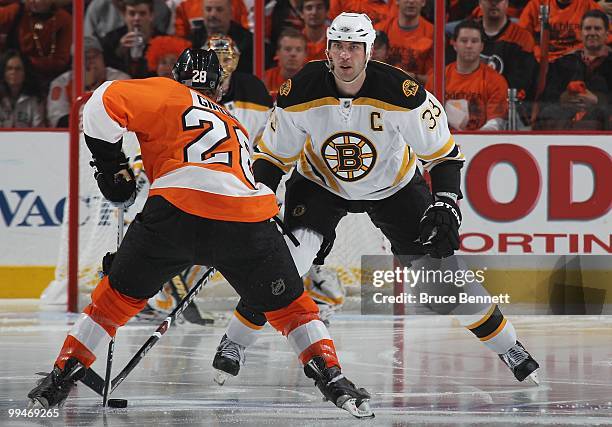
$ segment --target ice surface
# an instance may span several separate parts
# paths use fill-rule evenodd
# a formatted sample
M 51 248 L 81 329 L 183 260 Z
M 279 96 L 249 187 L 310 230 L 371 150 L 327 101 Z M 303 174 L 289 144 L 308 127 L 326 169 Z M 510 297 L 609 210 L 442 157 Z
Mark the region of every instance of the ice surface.
M 467 331 L 448 318 L 432 316 L 398 318 L 341 314 L 333 320 L 331 330 L 345 374 L 358 385 L 367 388 L 373 395 L 374 420 L 360 421 L 322 400 L 319 393 L 305 376 L 284 338 L 267 326 L 256 344 L 247 350 L 247 362 L 240 375 L 229 379 L 223 388 L 214 384 L 211 363 L 216 346 L 224 330 L 222 321 L 212 328 L 185 324 L 171 328 L 111 397 L 129 399 L 128 409 L 101 409 L 101 399 L 82 384 L 75 389 L 57 418 L 9 418 L 8 410 L 26 408 L 26 395 L 38 378 L 34 373 L 49 370 L 65 337 L 71 318 L 61 313 L 39 312 L 35 306 L 0 303 L 0 425 L 133 426 L 234 425 L 299 426 L 410 425 L 530 425 L 612 425 L 612 317 L 512 316 L 521 341 L 540 363 L 541 387 L 517 382 L 502 362 Z M 118 372 L 158 325 L 138 323 L 122 328 L 117 336 L 114 374 Z M 106 349 L 101 349 L 94 369 L 103 376 Z

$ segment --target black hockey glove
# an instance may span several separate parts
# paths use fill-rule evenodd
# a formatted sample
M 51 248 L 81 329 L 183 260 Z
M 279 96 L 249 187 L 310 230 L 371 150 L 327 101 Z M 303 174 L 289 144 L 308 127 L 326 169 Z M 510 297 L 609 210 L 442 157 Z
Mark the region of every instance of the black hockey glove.
M 95 168 L 94 177 L 100 190 L 106 199 L 112 202 L 115 206 L 126 208 L 130 206 L 134 203 L 136 195 L 136 183 L 133 171 L 129 166 L 127 158 L 122 154 L 120 158 L 113 160 L 101 160 L 95 159 L 89 164 Z
M 460 210 L 456 203 L 452 199 L 445 197 L 441 197 L 427 208 L 420 222 L 419 232 L 420 234 L 420 240 L 425 250 L 431 257 L 439 259 L 448 257 L 453 255 L 454 251 L 459 249 L 459 229 L 462 218 Z
M 107 252 L 104 256 L 102 260 L 102 272 L 101 270 L 102 275 L 107 276 L 109 275 L 116 252 Z

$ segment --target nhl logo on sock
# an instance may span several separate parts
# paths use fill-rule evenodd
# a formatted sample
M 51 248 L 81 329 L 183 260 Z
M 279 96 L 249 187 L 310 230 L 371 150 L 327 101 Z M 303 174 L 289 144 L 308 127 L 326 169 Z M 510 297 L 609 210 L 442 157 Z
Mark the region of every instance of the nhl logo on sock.
M 292 215 L 295 217 L 303 216 L 306 211 L 306 206 L 302 204 L 298 204 L 300 205 L 295 206 L 293 210 L 292 211 Z
M 281 294 L 285 291 L 286 287 L 284 282 L 282 278 L 272 282 L 271 286 L 271 290 L 273 295 L 277 296 Z

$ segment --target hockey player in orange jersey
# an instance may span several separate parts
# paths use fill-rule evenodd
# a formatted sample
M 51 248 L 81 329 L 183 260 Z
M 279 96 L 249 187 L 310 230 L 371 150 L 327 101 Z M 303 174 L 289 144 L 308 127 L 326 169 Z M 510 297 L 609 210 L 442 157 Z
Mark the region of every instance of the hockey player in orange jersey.
M 151 181 L 149 197 L 142 211 L 131 224 L 106 276 L 100 282 L 92 294 L 90 302 L 68 334 L 52 370 L 27 396 L 33 405 L 48 408 L 62 404 L 77 381 L 82 378 L 95 359 L 95 350 L 101 345 L 108 344 L 119 328 L 144 307 L 148 298 L 158 292 L 163 283 L 191 264 L 211 265 L 221 272 L 242 298 L 265 313 L 268 322 L 288 339 L 304 367 L 305 374 L 313 379 L 325 398 L 359 418 L 373 416 L 368 403 L 370 396 L 365 389 L 358 388 L 342 375 L 332 339 L 323 323 L 319 319 L 316 304 L 304 293 L 303 285 L 284 240 L 271 219 L 278 211 L 274 193 L 267 187 L 254 181 L 248 149 L 248 136 L 244 128 L 226 109 L 217 103 L 222 71 L 215 51 L 187 48 L 179 58 L 173 70 L 174 81 L 168 78 L 106 82 L 96 90 L 84 108 L 83 125 L 87 146 L 92 153 L 96 179 L 103 195 L 112 202 L 122 205 L 130 204 L 135 191 L 134 176 L 121 149 L 123 134 L 135 131 L 141 146 L 142 159 Z

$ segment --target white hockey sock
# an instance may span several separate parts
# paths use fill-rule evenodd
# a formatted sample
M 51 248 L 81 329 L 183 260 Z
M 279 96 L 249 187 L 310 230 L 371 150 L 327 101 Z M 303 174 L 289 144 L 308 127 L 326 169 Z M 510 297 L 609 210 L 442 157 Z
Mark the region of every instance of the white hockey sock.
M 458 316 L 457 318 L 461 324 L 467 328 L 486 346 L 497 354 L 502 354 L 507 352 L 516 343 L 517 337 L 515 329 L 510 320 L 504 317 L 497 305 L 493 304 L 487 309 L 479 313 L 468 316 Z
M 226 333 L 227 337 L 232 341 L 237 343 L 245 347 L 247 347 L 255 343 L 259 335 L 259 331 L 264 327 L 253 324 L 242 316 L 235 310 L 229 324 Z

